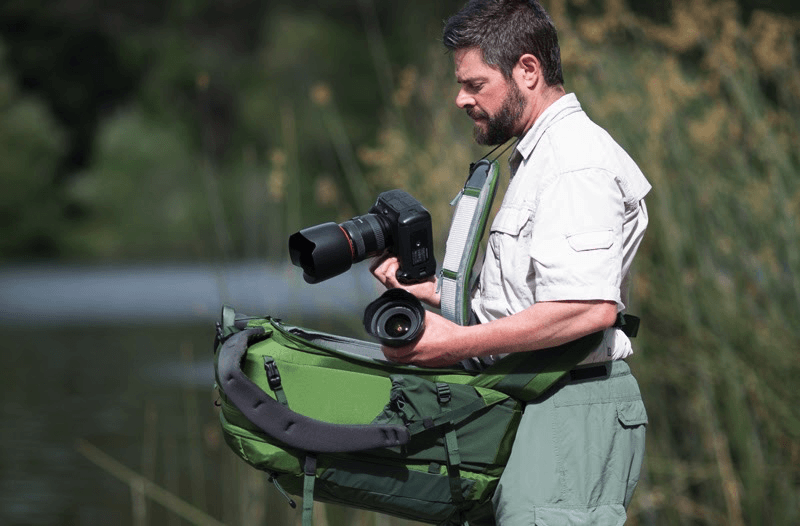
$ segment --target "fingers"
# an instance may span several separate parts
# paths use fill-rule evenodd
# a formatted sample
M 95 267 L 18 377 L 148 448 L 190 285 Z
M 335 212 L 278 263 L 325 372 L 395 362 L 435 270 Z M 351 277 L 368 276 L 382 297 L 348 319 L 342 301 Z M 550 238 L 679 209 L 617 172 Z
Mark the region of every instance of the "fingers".
M 396 280 L 396 274 L 400 267 L 398 259 L 393 256 L 384 255 L 377 258 L 371 263 L 370 270 L 375 277 L 387 288 L 396 288 L 400 287 L 400 283 Z
M 401 347 L 394 347 L 382 346 L 381 349 L 386 359 L 398 363 L 411 363 L 414 357 L 414 349 L 412 345 Z
M 375 273 L 376 269 L 384 263 L 390 256 L 389 252 L 385 252 L 381 255 L 375 257 L 370 260 L 369 268 L 370 272 Z

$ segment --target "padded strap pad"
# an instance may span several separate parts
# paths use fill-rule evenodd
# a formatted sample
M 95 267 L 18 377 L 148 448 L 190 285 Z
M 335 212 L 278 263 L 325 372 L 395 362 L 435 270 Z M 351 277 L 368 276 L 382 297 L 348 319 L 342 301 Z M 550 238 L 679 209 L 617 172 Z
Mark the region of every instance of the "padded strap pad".
M 241 369 L 241 364 L 249 345 L 263 338 L 265 333 L 264 328 L 252 328 L 234 334 L 221 347 L 218 362 L 218 382 L 223 392 L 247 419 L 271 437 L 291 447 L 313 453 L 350 452 L 403 445 L 411 439 L 408 431 L 405 427 L 384 425 L 340 425 L 316 420 L 297 413 L 273 399 L 247 377 Z

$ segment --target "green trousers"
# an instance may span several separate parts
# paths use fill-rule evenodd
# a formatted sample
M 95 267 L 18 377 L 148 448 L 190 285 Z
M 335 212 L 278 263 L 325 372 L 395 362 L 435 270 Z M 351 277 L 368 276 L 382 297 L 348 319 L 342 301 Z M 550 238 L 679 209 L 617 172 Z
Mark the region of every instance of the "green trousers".
M 578 368 L 545 395 L 526 406 L 508 464 L 502 476 L 493 500 L 498 526 L 622 525 L 639 476 L 644 454 L 647 416 L 637 382 L 624 360 L 603 364 Z

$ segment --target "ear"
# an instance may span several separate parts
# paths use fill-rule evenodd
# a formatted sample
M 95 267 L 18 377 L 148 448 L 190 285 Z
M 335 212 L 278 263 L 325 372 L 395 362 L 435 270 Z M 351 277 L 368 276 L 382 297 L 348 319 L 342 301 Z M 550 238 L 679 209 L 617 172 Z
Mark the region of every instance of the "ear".
M 531 89 L 538 84 L 543 75 L 540 62 L 536 56 L 532 54 L 523 54 L 518 60 L 516 67 L 520 76 L 520 81 L 527 87 Z

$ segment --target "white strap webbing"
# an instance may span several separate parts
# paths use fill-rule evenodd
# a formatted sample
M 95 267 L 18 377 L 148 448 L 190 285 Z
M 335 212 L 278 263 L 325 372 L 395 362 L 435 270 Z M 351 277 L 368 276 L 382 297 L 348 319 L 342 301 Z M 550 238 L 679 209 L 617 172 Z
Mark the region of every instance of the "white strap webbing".
M 480 242 L 483 236 L 489 213 L 496 192 L 499 170 L 497 161 L 480 160 L 473 165 L 468 179 L 464 187 L 454 200 L 455 209 L 446 245 L 445 256 L 439 278 L 441 305 L 441 312 L 444 317 L 460 325 L 468 325 L 470 318 L 470 283 L 472 271 L 477 255 Z

